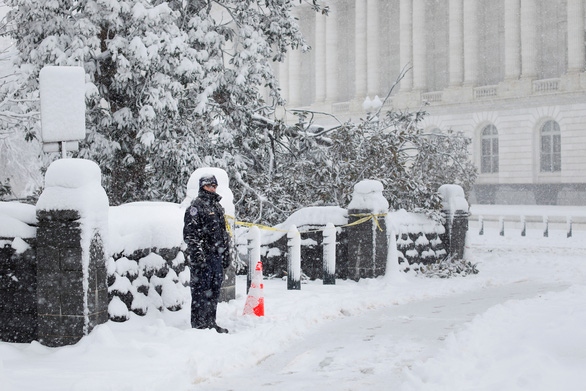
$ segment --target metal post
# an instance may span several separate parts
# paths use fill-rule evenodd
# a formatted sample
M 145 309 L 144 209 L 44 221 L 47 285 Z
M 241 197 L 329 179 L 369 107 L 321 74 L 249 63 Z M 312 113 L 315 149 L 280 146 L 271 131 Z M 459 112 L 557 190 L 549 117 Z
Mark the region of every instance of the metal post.
M 287 289 L 290 290 L 301 290 L 301 258 L 300 254 L 301 240 L 300 234 L 295 225 L 292 225 L 287 234 L 288 242 L 287 244 L 288 248 Z
M 261 245 L 260 236 L 260 231 L 258 227 L 254 226 L 249 229 L 247 238 L 248 244 L 248 262 L 247 285 L 247 294 L 249 290 L 251 285 L 253 275 L 257 262 L 261 261 L 261 253 L 260 249 Z
M 323 285 L 335 285 L 336 269 L 336 230 L 335 226 L 331 223 L 327 223 L 327 224 L 323 232 Z

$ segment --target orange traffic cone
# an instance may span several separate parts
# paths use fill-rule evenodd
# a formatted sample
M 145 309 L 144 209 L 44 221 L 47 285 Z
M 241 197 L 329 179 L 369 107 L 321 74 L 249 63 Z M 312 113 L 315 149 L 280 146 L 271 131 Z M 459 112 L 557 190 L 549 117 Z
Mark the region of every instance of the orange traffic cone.
M 248 296 L 244 308 L 243 315 L 249 315 L 264 316 L 264 308 L 263 285 L 262 262 L 258 261 L 256 266 L 251 283 Z

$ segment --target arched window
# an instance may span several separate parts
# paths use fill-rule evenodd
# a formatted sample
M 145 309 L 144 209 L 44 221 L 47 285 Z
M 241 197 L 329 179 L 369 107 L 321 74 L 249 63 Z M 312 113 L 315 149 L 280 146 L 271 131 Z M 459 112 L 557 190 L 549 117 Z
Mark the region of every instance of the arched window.
M 541 149 L 540 156 L 540 168 L 541 172 L 557 172 L 561 171 L 561 134 L 559 124 L 555 121 L 549 120 L 541 127 L 540 136 Z
M 496 127 L 492 124 L 483 128 L 481 135 L 481 148 L 482 152 L 481 159 L 481 173 L 497 173 L 499 170 L 499 155 L 498 132 Z

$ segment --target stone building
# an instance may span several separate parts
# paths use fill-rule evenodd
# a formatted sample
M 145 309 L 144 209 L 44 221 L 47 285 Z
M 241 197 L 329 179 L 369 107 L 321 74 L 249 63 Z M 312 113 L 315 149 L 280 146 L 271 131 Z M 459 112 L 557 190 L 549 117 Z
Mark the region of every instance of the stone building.
M 586 97 L 584 0 L 327 0 L 331 13 L 327 17 L 303 7 L 297 8 L 302 30 L 312 49 L 309 53 L 291 52 L 285 62 L 275 66 L 289 108 L 303 108 L 334 114 L 338 119 L 359 118 L 370 108 L 363 103 L 377 96 L 383 101 L 403 69 L 409 69 L 386 101 L 384 109 L 424 109 L 430 114 L 423 123 L 424 129 L 431 132 L 451 130 L 462 132 L 473 139 L 472 155 L 480 173 L 471 199 L 472 203 L 586 205 Z M 325 116 L 317 120 L 328 126 L 331 117 Z

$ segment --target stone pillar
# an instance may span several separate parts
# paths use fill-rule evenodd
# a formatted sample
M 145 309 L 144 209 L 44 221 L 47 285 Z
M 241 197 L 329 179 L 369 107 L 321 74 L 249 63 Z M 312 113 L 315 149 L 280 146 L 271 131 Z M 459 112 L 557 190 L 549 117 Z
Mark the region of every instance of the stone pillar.
M 458 185 L 441 185 L 438 191 L 442 198 L 442 213 L 445 219 L 444 227 L 446 231 L 440 237 L 445 246 L 449 256 L 455 259 L 463 259 L 468 228 L 469 206 L 465 198 L 463 189 Z
M 325 48 L 326 77 L 325 84 L 325 100 L 328 102 L 338 102 L 338 70 L 339 66 L 338 53 L 338 30 L 337 19 L 338 9 L 336 3 L 333 2 L 329 4 L 330 8 L 330 12 L 325 22 L 325 35 L 326 33 Z
M 348 225 L 347 229 L 348 245 L 348 277 L 356 281 L 362 278 L 373 278 L 385 274 L 387 254 L 388 249 L 386 232 L 385 217 L 389 207 L 388 201 L 382 196 L 383 186 L 381 182 L 372 180 L 363 180 L 355 185 L 352 200 L 348 206 Z
M 463 81 L 463 7 L 462 0 L 449 0 L 449 68 L 450 86 L 455 87 L 461 86 Z
M 584 4 L 583 0 L 568 0 L 567 7 L 567 15 L 568 25 L 567 29 L 568 49 L 568 73 L 576 73 L 583 72 L 585 64 L 584 29 Z
M 379 44 L 379 38 L 380 32 L 378 20 L 379 12 L 379 0 L 367 0 L 366 17 L 366 32 L 367 48 L 366 52 L 367 64 L 367 95 L 374 97 L 378 94 L 380 94 L 379 75 L 380 70 L 379 65 L 379 55 L 380 51 Z
M 367 48 L 367 26 L 366 0 L 355 0 L 355 98 L 361 101 L 367 94 L 367 73 L 368 69 Z
M 464 37 L 464 85 L 469 86 L 475 86 L 478 78 L 478 28 L 477 15 L 477 0 L 465 0 L 463 6 L 463 14 L 464 19 L 463 23 Z
M 315 19 L 315 46 L 314 50 L 315 56 L 314 68 L 315 72 L 315 102 L 319 103 L 326 100 L 326 90 L 327 68 L 326 64 L 327 52 L 327 47 L 326 18 L 331 18 L 331 15 L 326 16 L 316 12 Z
M 520 44 L 520 0 L 510 0 L 504 10 L 505 14 L 504 26 L 505 30 L 505 80 L 515 80 L 519 79 L 521 71 Z
M 413 0 L 413 72 L 413 89 L 424 91 L 427 89 L 427 64 L 426 60 L 427 52 L 426 48 L 427 44 L 426 35 L 426 29 L 425 14 L 426 10 L 425 5 L 425 0 Z
M 101 185 L 101 173 L 97 164 L 88 160 L 80 159 L 62 159 L 50 164 L 45 177 L 45 188 L 37 204 L 37 252 L 38 338 L 42 344 L 55 347 L 74 344 L 91 331 L 95 326 L 108 320 L 108 300 L 105 245 L 104 240 L 107 233 L 108 211 L 108 199 Z
M 400 0 L 400 68 L 413 66 L 413 42 L 412 11 L 412 0 Z M 413 71 L 411 70 L 405 74 L 400 83 L 400 90 L 404 92 L 411 91 L 413 86 Z
M 535 0 L 521 0 L 521 78 L 532 79 L 537 78 L 537 46 L 537 40 L 536 17 L 537 17 L 536 4 Z

